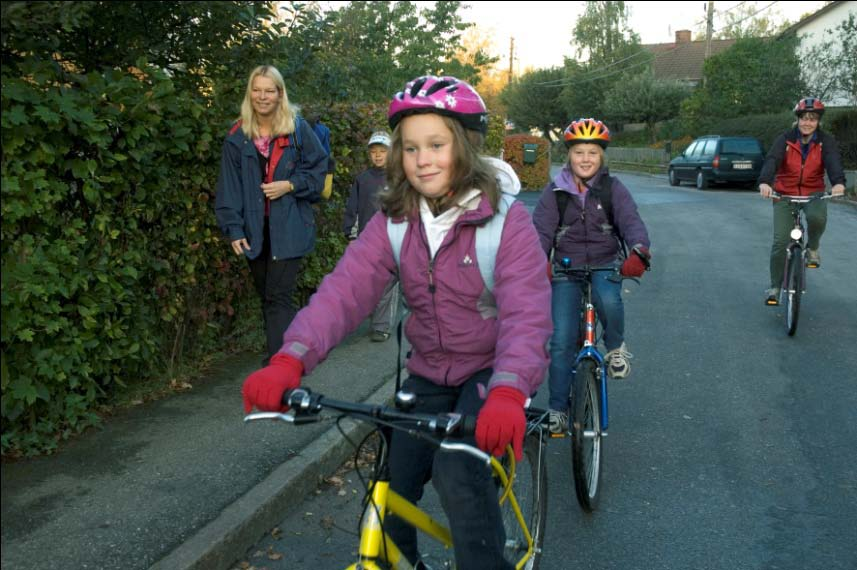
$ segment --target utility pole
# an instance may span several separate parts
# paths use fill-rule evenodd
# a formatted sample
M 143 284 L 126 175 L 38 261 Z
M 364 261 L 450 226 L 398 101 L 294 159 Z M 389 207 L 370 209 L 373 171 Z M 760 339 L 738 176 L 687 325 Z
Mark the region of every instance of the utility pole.
M 706 33 L 706 43 L 705 58 L 706 60 L 710 57 L 711 53 L 711 44 L 713 32 L 713 26 L 714 4 L 713 0 L 707 3 Z
M 508 84 L 511 85 L 513 77 L 514 52 L 514 37 L 510 37 L 510 44 L 509 65 L 509 69 Z
M 705 60 L 709 58 L 711 54 L 711 45 L 713 30 L 713 26 L 714 2 L 710 0 L 707 3 L 706 32 L 706 37 Z M 705 77 L 703 73 L 703 87 L 705 84 Z

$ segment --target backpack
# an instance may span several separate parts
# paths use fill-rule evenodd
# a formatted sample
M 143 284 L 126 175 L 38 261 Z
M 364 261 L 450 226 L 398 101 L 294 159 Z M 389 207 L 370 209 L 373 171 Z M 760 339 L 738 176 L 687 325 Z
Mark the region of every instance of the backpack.
M 484 283 L 487 290 L 493 293 L 494 281 L 494 271 L 497 252 L 499 248 L 503 228 L 507 213 L 515 199 L 512 195 L 501 193 L 498 211 L 490 220 L 476 229 L 476 241 L 475 246 L 478 266 Z M 408 226 L 407 220 L 397 223 L 387 218 L 387 231 L 397 267 L 400 267 L 400 256 L 404 236 Z
M 606 171 L 599 181 L 599 186 L 590 189 L 591 194 L 594 198 L 598 199 L 610 225 L 626 257 L 627 257 L 627 248 L 619 230 L 614 221 L 612 203 L 612 193 L 613 179 Z M 561 224 L 571 195 L 565 191 L 555 192 L 559 216 L 559 224 Z M 557 229 L 554 242 L 556 243 L 563 226 L 559 225 Z

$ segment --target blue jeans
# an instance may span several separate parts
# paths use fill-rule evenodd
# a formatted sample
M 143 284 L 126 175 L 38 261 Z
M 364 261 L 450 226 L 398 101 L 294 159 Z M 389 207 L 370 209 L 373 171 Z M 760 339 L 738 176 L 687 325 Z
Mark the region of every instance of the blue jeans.
M 461 570 L 500 569 L 511 569 L 512 565 L 503 560 L 505 536 L 498 500 L 498 492 L 489 469 L 472 456 L 457 452 L 437 452 L 436 445 L 397 430 L 393 432 L 390 453 L 391 489 L 415 504 L 422 498 L 424 485 L 432 478 L 448 520 L 453 540 L 457 568 Z M 439 386 L 422 377 L 410 376 L 403 384 L 403 389 L 418 396 L 414 412 L 428 413 L 457 412 L 468 415 L 477 415 L 484 402 L 478 392 L 478 383 L 487 386 L 492 370 L 484 370 L 474 374 L 464 385 L 457 387 Z M 384 529 L 413 565 L 418 558 L 417 531 L 393 515 L 384 520 Z M 461 440 L 475 446 L 475 439 L 471 437 Z
M 575 278 L 555 278 L 552 282 L 552 315 L 554 330 L 550 343 L 549 393 L 549 409 L 567 411 L 569 395 L 572 387 L 574 362 L 579 350 L 578 346 L 580 330 L 580 305 L 583 292 L 583 281 Z M 597 314 L 604 331 L 603 340 L 608 351 L 619 348 L 624 340 L 624 310 L 621 295 L 621 283 L 608 280 L 612 272 L 595 272 L 592 281 L 593 299 Z

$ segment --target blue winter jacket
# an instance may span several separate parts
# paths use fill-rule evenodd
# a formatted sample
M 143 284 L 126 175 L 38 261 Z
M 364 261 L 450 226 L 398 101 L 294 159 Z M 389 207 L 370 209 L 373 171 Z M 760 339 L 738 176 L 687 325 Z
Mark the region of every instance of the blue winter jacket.
M 300 129 L 300 150 L 296 149 L 294 134 L 275 138 L 270 145 L 283 145 L 283 152 L 274 172 L 273 181 L 289 180 L 294 186 L 294 191 L 270 202 L 269 230 L 271 239 L 271 251 L 273 260 L 303 257 L 314 249 L 316 231 L 312 204 L 319 201 L 325 177 L 328 156 L 307 122 L 296 117 L 296 129 Z M 219 227 L 230 242 L 243 238 L 248 240 L 251 249 L 244 254 L 251 260 L 260 255 L 263 246 L 265 214 L 265 196 L 261 189 L 263 178 L 258 153 L 252 141 L 246 137 L 241 129 L 237 128 L 227 136 L 223 145 L 220 174 L 217 185 L 216 214 Z

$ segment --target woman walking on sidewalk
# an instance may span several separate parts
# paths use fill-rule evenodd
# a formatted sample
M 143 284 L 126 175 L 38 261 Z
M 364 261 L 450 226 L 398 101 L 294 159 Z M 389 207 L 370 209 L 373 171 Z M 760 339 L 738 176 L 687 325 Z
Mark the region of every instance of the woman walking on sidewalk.
M 224 142 L 216 198 L 216 214 L 219 226 L 235 254 L 247 258 L 256 290 L 261 297 L 268 359 L 282 346 L 282 335 L 296 314 L 293 298 L 302 257 L 313 250 L 315 242 L 315 225 L 312 204 L 320 199 L 327 163 L 327 155 L 305 121 L 300 120 L 290 109 L 284 82 L 278 70 L 271 66 L 259 66 L 250 74 L 239 120 L 232 127 Z

